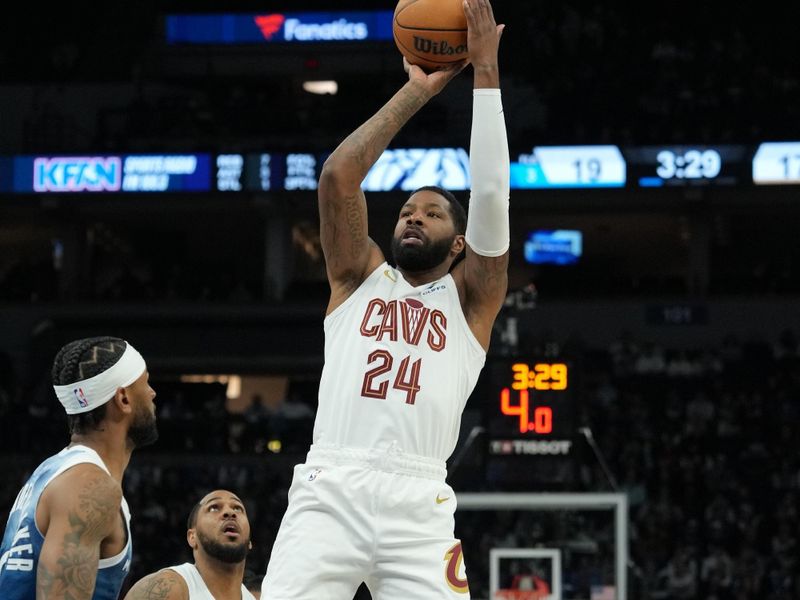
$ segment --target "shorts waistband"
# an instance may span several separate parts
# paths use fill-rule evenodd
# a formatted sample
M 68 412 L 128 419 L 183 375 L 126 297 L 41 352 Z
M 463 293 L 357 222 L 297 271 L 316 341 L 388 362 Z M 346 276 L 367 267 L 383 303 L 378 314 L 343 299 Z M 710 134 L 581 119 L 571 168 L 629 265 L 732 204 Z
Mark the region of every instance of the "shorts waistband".
M 404 452 L 396 446 L 392 445 L 385 449 L 363 449 L 348 447 L 325 445 L 312 445 L 307 456 L 308 463 L 343 465 L 356 465 L 375 470 L 421 477 L 444 482 L 447 474 L 445 462 L 440 460 Z

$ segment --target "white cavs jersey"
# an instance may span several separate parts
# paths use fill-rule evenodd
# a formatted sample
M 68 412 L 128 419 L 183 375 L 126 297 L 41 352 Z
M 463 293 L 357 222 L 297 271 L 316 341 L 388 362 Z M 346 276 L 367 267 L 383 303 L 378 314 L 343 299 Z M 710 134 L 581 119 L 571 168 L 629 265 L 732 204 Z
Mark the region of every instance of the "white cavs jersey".
M 180 565 L 168 567 L 168 569 L 174 571 L 184 579 L 188 589 L 188 600 L 215 600 L 195 565 L 191 563 L 184 563 Z M 255 600 L 255 598 L 243 584 L 241 586 L 241 600 Z
M 397 270 L 383 262 L 351 296 L 325 318 L 325 362 L 319 390 L 319 405 L 316 417 L 313 440 L 315 445 L 378 450 L 396 447 L 406 453 L 444 461 L 451 455 L 457 442 L 462 412 L 485 362 L 485 352 L 469 328 L 461 307 L 455 282 L 450 274 L 437 281 L 413 288 Z

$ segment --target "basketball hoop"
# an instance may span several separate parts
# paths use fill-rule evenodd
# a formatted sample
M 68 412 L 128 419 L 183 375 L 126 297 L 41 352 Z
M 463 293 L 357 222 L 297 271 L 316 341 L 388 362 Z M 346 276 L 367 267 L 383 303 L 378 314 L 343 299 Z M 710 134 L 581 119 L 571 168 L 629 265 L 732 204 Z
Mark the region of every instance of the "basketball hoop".
M 539 591 L 533 590 L 501 589 L 496 592 L 492 600 L 543 600 L 550 597 L 550 593 L 543 593 Z

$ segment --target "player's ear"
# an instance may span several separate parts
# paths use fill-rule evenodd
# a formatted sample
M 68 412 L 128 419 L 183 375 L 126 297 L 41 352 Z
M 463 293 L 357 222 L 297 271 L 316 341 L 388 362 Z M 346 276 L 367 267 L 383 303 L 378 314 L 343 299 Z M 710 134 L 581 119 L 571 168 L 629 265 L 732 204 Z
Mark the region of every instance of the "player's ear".
M 193 550 L 197 550 L 197 541 L 196 532 L 194 528 L 192 528 L 187 530 L 187 543 Z
M 466 245 L 465 236 L 460 234 L 455 236 L 455 238 L 451 247 L 451 253 L 455 256 L 457 256 L 465 249 Z
M 127 414 L 133 411 L 131 400 L 127 393 L 126 388 L 118 387 L 111 401 L 123 414 Z

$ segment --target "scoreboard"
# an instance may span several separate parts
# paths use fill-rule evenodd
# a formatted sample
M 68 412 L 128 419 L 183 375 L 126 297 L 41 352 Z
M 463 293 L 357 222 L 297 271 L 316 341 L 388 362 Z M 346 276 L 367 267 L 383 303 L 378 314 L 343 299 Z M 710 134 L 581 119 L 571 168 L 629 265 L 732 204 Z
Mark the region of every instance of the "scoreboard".
M 491 360 L 485 367 L 486 371 L 480 391 L 483 423 L 487 436 L 487 478 L 499 484 L 538 485 L 556 481 L 566 484 L 572 479 L 576 450 L 576 415 L 580 375 L 579 363 L 573 360 L 515 357 Z
M 753 159 L 752 166 L 753 181 L 758 185 L 800 184 L 800 142 L 781 142 L 779 143 L 765 143 L 760 145 Z
M 0 192 L 27 194 L 166 192 L 219 193 L 293 191 L 314 191 L 328 152 L 309 152 L 299 148 L 291 152 L 212 153 L 140 154 L 21 155 L 0 157 Z M 619 147 L 614 145 L 536 146 L 510 163 L 511 190 L 710 187 L 727 186 L 800 185 L 800 142 L 766 142 L 755 146 L 727 144 L 707 145 L 662 145 Z M 387 148 L 368 172 L 361 186 L 367 192 L 411 191 L 425 185 L 436 185 L 455 192 L 471 189 L 469 149 L 455 147 Z
M 627 149 L 625 153 L 628 160 L 630 178 L 640 187 L 735 185 L 745 182 L 747 175 L 746 150 L 744 146 L 729 145 L 701 146 L 647 146 Z
M 511 164 L 511 185 L 513 189 L 576 188 L 607 188 L 624 187 L 626 183 L 626 163 L 618 147 L 611 145 L 599 146 L 566 146 L 534 147 L 531 153 L 519 155 L 518 161 Z

